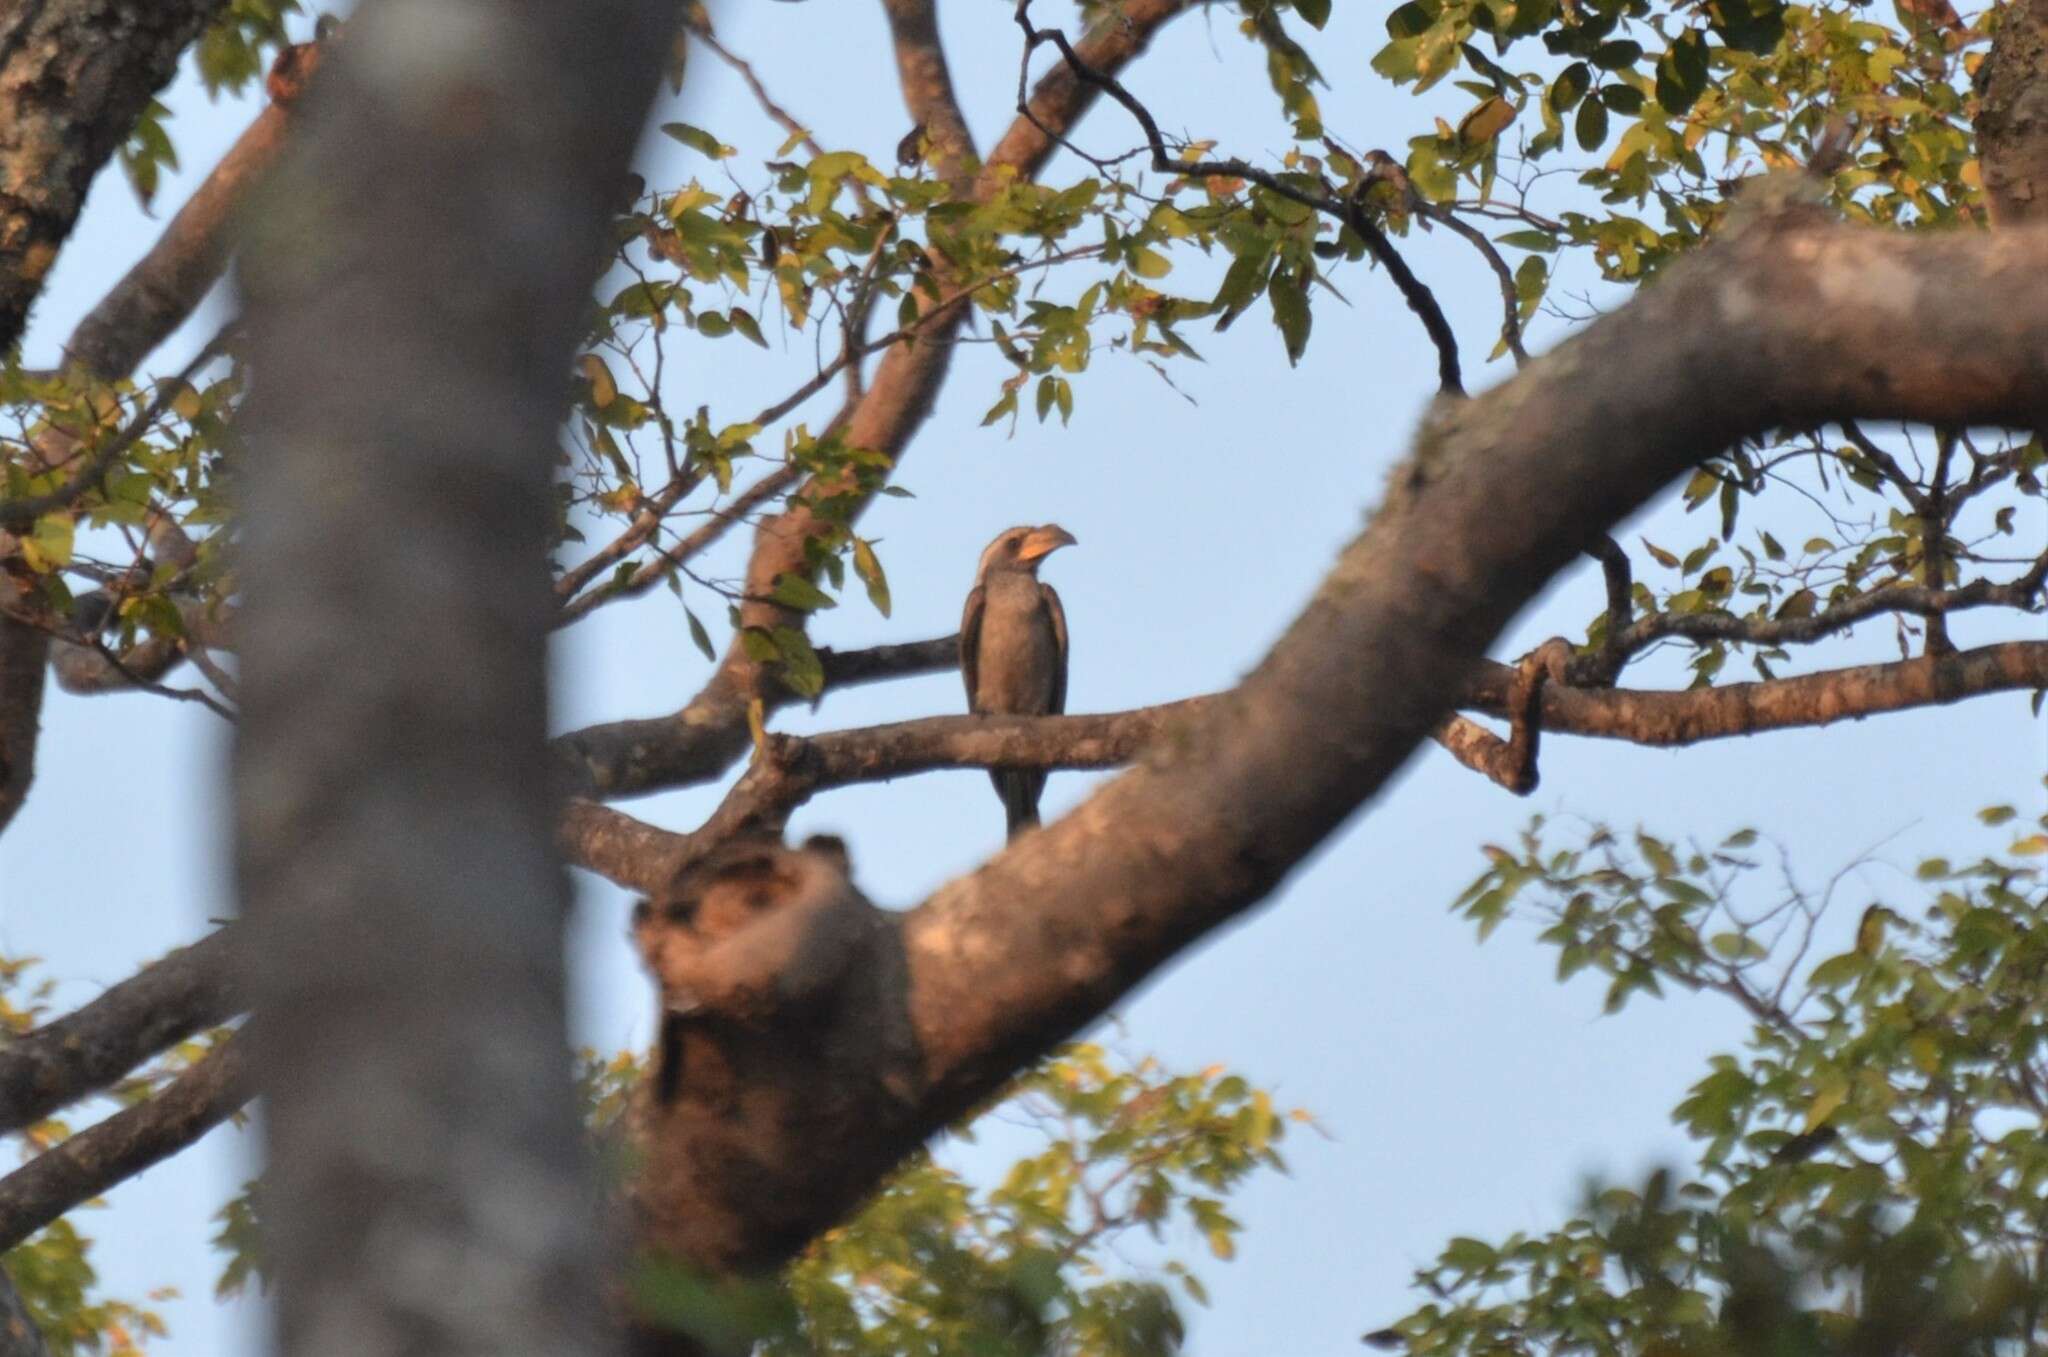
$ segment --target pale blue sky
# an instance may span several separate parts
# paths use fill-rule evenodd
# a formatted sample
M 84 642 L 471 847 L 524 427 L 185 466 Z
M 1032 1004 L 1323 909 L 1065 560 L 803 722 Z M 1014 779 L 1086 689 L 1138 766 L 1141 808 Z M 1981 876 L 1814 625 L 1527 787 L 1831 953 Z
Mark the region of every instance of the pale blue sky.
M 1190 1069 L 1221 1061 L 1314 1112 L 1332 1135 L 1291 1140 L 1292 1177 L 1259 1181 L 1232 1206 L 1249 1227 L 1236 1263 L 1199 1262 L 1214 1304 L 1192 1315 L 1192 1353 L 1337 1355 L 1412 1305 L 1407 1276 L 1451 1235 L 1543 1228 L 1563 1217 L 1588 1171 L 1627 1176 L 1685 1151 L 1666 1118 L 1707 1052 L 1740 1040 L 1738 1016 L 1710 999 L 1681 997 L 1599 1021 L 1600 981 L 1553 984 L 1551 956 L 1512 926 L 1481 949 L 1445 906 L 1482 867 L 1478 844 L 1511 837 L 1533 811 L 1564 811 L 1706 840 L 1751 823 L 1783 838 L 1814 883 L 1872 846 L 1895 865 L 1969 835 L 1970 811 L 1997 800 L 2038 804 L 2048 737 L 2020 696 L 1671 753 L 1560 738 L 1546 745 L 1543 790 L 1520 802 L 1429 748 L 1257 914 L 1206 943 L 1120 1008 L 1121 1045 Z M 1222 336 L 1191 335 L 1209 361 L 1173 371 L 1193 406 L 1141 365 L 1107 352 L 1077 382 L 1073 428 L 978 428 L 1004 371 L 984 347 L 970 346 L 898 478 L 917 498 L 881 500 L 865 521 L 890 571 L 896 615 L 885 622 L 857 596 L 818 621 L 818 639 L 841 646 L 950 632 L 980 547 L 1009 523 L 1058 520 L 1081 541 L 1046 569 L 1065 599 L 1074 643 L 1070 710 L 1113 710 L 1227 686 L 1255 662 L 1362 519 L 1433 385 L 1434 356 L 1385 279 L 1354 267 L 1337 278 L 1354 309 L 1323 299 L 1307 358 L 1292 371 L 1258 311 Z M 79 699 L 52 691 L 36 790 L 0 846 L 0 953 L 43 957 L 67 1008 L 230 911 L 216 798 L 226 727 L 200 709 L 149 696 Z M 249 1142 L 230 1130 L 112 1193 L 108 1210 L 83 1216 L 109 1287 L 124 1294 L 176 1284 L 169 1354 L 235 1354 L 259 1349 L 255 1307 L 212 1305 L 211 1213 L 250 1170 Z M 893 90 L 867 74 L 892 70 L 878 5 L 731 5 L 723 33 L 827 146 L 859 148 L 886 165 L 908 121 Z M 1000 845 L 1002 812 L 979 772 L 929 776 L 824 796 L 794 826 L 846 834 L 860 881 L 879 902 L 907 905 Z M 670 595 L 662 591 L 573 628 L 560 645 L 559 727 L 674 709 L 706 674 Z M 1165 125 L 1254 156 L 1284 145 L 1260 62 L 1223 14 L 1182 19 L 1129 79 Z M 645 1039 L 649 993 L 623 942 L 627 896 L 585 877 L 574 929 L 576 1040 L 609 1049 Z M 1355 145 L 1394 148 L 1461 93 L 1424 106 L 1367 72 L 1385 6 L 1343 6 L 1311 48 L 1337 85 L 1322 95 L 1327 125 Z M 126 183 L 103 177 L 34 321 L 27 356 L 38 362 L 152 237 Z M 797 383 L 810 345 L 769 328 L 773 356 L 734 339 L 682 350 L 673 403 L 736 421 Z M 1009 118 L 1018 41 L 1008 4 L 947 5 L 945 34 L 972 125 L 985 145 Z M 1508 375 L 1481 362 L 1497 331 L 1497 292 L 1476 255 L 1442 234 L 1403 246 L 1452 314 L 1475 388 Z M 835 728 L 961 709 L 956 676 L 856 689 L 781 720 L 791 730 Z M 252 115 L 249 107 L 211 104 L 190 77 L 168 96 L 183 165 L 160 194 L 160 223 Z M 718 63 L 700 56 L 681 115 L 751 152 L 781 141 Z M 1601 599 L 1597 575 L 1581 569 L 1559 583 L 1494 652 L 1506 656 L 1551 633 L 1577 633 Z M 641 156 L 650 185 L 722 172 L 657 136 Z M 718 788 L 628 802 L 631 812 L 674 828 L 694 824 Z M 1898 873 L 1875 865 L 1851 880 L 1847 918 L 1878 892 L 1912 901 Z M 1668 544 L 1708 532 L 1667 505 L 1634 528 Z M 1085 145 L 1120 152 L 1136 139 L 1113 108 L 1082 129 Z M 213 308 L 148 366 L 169 372 L 220 320 Z M 1051 814 L 1084 797 L 1094 778 L 1056 773 L 1046 799 Z M 1885 656 L 1886 623 L 1826 661 Z M 1964 645 L 1990 635 L 1969 617 L 1955 629 Z M 1564 332 L 1548 319 L 1531 336 L 1539 348 Z M 1796 500 L 1773 523 L 1809 526 Z M 708 566 L 733 574 L 740 542 Z M 1173 280 L 1214 276 L 1189 260 Z

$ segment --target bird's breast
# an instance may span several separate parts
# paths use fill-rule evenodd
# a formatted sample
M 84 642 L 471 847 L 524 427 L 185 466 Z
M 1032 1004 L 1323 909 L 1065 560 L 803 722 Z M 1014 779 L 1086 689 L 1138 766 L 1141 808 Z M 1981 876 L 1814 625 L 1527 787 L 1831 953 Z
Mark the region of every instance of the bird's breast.
M 1053 626 L 1037 582 L 1027 576 L 995 578 L 988 583 L 979 639 L 977 687 L 972 707 L 982 713 L 1032 715 L 1049 712 L 1061 662 Z

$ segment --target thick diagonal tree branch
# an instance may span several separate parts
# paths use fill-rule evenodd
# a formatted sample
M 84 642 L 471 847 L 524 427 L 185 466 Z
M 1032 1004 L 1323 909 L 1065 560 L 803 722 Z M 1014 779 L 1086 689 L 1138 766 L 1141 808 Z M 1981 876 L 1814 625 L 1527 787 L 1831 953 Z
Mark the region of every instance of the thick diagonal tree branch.
M 319 46 L 308 42 L 286 48 L 276 58 L 267 84 L 272 100 L 209 173 L 147 252 L 76 326 L 64 349 L 68 358 L 101 375 L 129 373 L 191 314 L 224 271 L 233 245 L 233 222 L 250 192 L 266 176 L 284 147 L 290 110 L 318 63 Z
M 236 1016 L 243 1008 L 239 978 L 231 962 L 232 930 L 223 929 L 198 943 L 173 951 L 79 1008 L 0 1047 L 0 1132 L 11 1132 L 33 1124 L 71 1102 L 101 1090 L 165 1048 Z
M 793 698 L 735 641 L 708 683 L 684 708 L 668 716 L 594 726 L 569 734 L 560 741 L 586 795 L 629 796 L 718 775 L 748 749 L 747 704 L 757 698 L 770 710 Z M 901 456 L 926 417 L 950 364 L 954 333 L 966 310 L 955 300 L 940 318 L 921 326 L 914 340 L 888 350 L 860 398 L 835 417 L 849 445 Z M 1099 90 L 1060 65 L 1039 81 L 1029 102 L 1032 116 L 1018 118 L 992 148 L 973 184 L 973 198 L 984 201 L 1008 181 L 1034 176 L 1059 146 L 1053 135 L 1072 128 L 1098 98 Z M 960 121 L 931 19 L 931 0 L 886 0 L 911 116 L 940 145 Z M 759 526 L 748 569 L 744 626 L 803 626 L 804 616 L 765 601 L 779 574 L 808 571 L 805 543 L 829 528 L 800 503 L 838 488 L 806 484 L 789 509 Z M 1138 56 L 1165 22 L 1195 7 L 1196 0 L 1124 0 L 1074 47 L 1097 70 L 1116 72 Z
M 147 1100 L 119 1112 L 47 1150 L 0 1181 L 0 1250 L 10 1249 L 69 1210 L 185 1148 L 240 1109 L 254 1093 L 247 1054 L 248 1035 L 238 1032 Z
M 42 3 L 13 5 L 0 20 L 0 351 L 12 348 L 22 336 L 29 310 L 64 240 L 69 236 L 89 187 L 159 89 L 169 81 L 186 46 L 224 6 L 225 0 L 46 0 Z
M 836 1047 L 797 1073 L 831 1136 L 749 1122 L 745 1071 L 716 1081 L 717 1126 L 684 1079 L 677 1102 L 650 1121 L 651 1243 L 725 1270 L 772 1266 L 809 1230 L 827 1225 L 901 1155 L 1216 926 L 1243 914 L 1393 774 L 1441 719 L 1491 638 L 1586 543 L 1714 449 L 1777 426 L 1848 416 L 1953 423 L 2031 423 L 2048 391 L 2048 232 L 1914 237 L 1843 227 L 1795 203 L 1769 208 L 1489 394 L 1435 411 L 1371 521 L 1258 669 L 1078 808 L 918 905 L 853 971 L 899 977 L 861 1000 L 884 1009 L 829 1024 Z M 797 1088 L 788 1069 L 761 1075 Z

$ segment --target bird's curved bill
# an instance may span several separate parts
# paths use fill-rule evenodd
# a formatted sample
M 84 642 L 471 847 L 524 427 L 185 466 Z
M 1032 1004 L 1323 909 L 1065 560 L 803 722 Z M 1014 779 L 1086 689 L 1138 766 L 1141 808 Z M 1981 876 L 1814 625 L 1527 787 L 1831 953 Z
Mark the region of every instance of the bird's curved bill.
M 1064 546 L 1077 545 L 1077 539 L 1061 527 L 1049 524 L 1032 530 L 1025 538 L 1018 550 L 1018 558 L 1026 562 L 1037 560 Z

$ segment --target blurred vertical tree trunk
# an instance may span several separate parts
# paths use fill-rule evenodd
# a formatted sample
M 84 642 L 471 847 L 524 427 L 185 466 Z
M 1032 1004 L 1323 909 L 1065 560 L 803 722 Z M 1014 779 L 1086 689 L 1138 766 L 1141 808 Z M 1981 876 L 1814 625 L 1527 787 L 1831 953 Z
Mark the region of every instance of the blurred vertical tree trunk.
M 598 1287 L 604 1266 L 572 1092 L 564 1025 L 562 938 L 566 880 L 549 847 L 555 800 L 545 748 L 550 480 L 572 353 L 614 202 L 672 35 L 673 8 L 660 0 L 371 0 L 358 13 L 306 106 L 303 136 L 260 201 L 243 270 L 257 371 L 246 431 L 242 721 L 234 757 L 239 890 L 255 936 L 249 959 L 269 1128 L 270 1231 L 284 1353 L 575 1354 L 613 1347 Z

